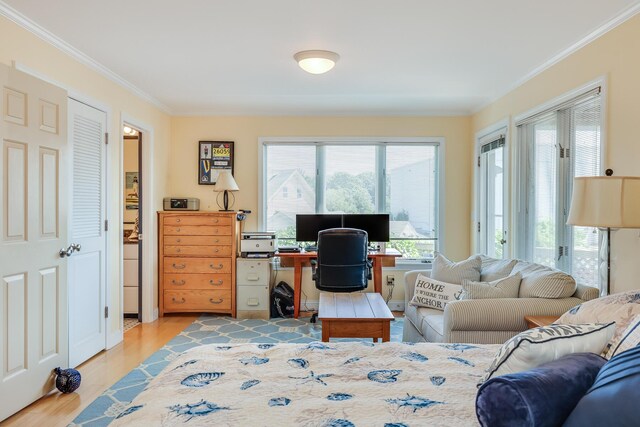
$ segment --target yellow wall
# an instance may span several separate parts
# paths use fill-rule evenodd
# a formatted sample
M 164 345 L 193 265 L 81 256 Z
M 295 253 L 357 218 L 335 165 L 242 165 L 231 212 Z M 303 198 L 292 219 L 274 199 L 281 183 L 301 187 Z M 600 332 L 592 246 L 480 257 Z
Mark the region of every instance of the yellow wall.
M 245 224 L 245 230 L 256 230 L 258 215 L 258 190 L 259 186 L 258 167 L 258 138 L 273 136 L 283 137 L 300 136 L 388 136 L 405 137 L 428 136 L 445 138 L 445 228 L 443 234 L 447 255 L 454 259 L 462 259 L 469 256 L 470 246 L 470 200 L 472 152 L 469 147 L 470 133 L 470 117 L 252 117 L 235 117 L 218 116 L 214 117 L 172 117 L 172 139 L 170 178 L 170 191 L 172 196 L 188 196 L 200 198 L 202 210 L 216 210 L 215 197 L 211 186 L 197 185 L 197 153 L 199 140 L 235 141 L 235 169 L 234 176 L 240 189 L 237 193 L 234 207 L 253 210 Z M 303 288 L 310 300 L 316 300 L 315 291 L 307 276 L 304 281 Z M 393 300 L 402 300 L 402 284 L 396 279 L 397 285 Z M 285 280 L 292 284 L 287 272 L 283 272 Z
M 108 235 L 110 249 L 107 256 L 110 261 L 108 296 L 110 300 L 110 330 L 115 333 L 120 329 L 121 315 L 120 299 L 121 291 L 119 263 L 114 260 L 121 260 L 120 235 L 122 234 L 121 191 L 122 186 L 121 157 L 119 138 L 121 134 L 120 125 L 121 115 L 125 114 L 152 126 L 155 133 L 153 156 L 153 163 L 158 171 L 166 171 L 169 161 L 170 127 L 170 117 L 157 108 L 83 65 L 61 51 L 5 18 L 0 16 L 0 62 L 10 65 L 15 61 L 48 78 L 108 106 L 111 110 L 108 127 L 112 142 L 108 147 L 109 175 L 109 187 L 108 200 L 111 229 Z M 166 194 L 167 180 L 166 173 L 157 173 L 155 177 L 155 188 L 152 196 L 155 203 L 154 209 L 162 209 L 162 196 Z M 154 242 L 155 224 L 149 224 L 146 235 Z M 153 286 L 157 290 L 157 277 L 154 277 Z
M 603 75 L 607 78 L 606 110 L 607 114 L 604 140 L 606 145 L 604 167 L 613 169 L 616 175 L 640 176 L 640 139 L 638 135 L 638 121 L 640 117 L 640 57 L 638 46 L 640 39 L 640 14 L 599 38 L 480 111 L 472 117 L 472 134 L 477 132 L 505 118 L 513 117 L 598 78 Z M 621 230 L 613 232 L 612 239 L 612 292 L 619 292 L 640 287 L 640 241 L 638 230 Z M 511 144 L 514 140 L 514 127 L 511 119 Z

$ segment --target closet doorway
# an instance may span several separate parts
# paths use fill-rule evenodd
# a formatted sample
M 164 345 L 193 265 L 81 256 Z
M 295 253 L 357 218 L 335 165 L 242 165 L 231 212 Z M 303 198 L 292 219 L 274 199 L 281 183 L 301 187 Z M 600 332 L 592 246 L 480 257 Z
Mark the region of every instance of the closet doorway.
M 143 227 L 142 206 L 143 189 L 142 174 L 142 154 L 143 132 L 128 123 L 124 123 L 122 131 L 123 137 L 123 192 L 124 198 L 123 221 L 123 246 L 122 250 L 123 280 L 123 300 L 124 332 L 136 326 L 142 321 L 142 254 L 143 236 L 142 231 Z

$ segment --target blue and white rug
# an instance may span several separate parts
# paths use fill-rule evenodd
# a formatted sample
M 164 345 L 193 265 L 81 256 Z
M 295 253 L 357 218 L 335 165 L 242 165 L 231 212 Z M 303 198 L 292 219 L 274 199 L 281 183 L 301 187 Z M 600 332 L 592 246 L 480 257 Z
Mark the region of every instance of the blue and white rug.
M 110 424 L 147 385 L 157 375 L 173 360 L 186 350 L 196 346 L 215 343 L 245 343 L 249 342 L 262 343 L 307 343 L 321 340 L 321 323 L 311 324 L 308 319 L 280 319 L 266 320 L 252 319 L 240 320 L 212 315 L 203 315 L 174 338 L 161 349 L 152 355 L 128 374 L 108 389 L 79 414 L 69 426 L 101 427 Z M 397 318 L 391 325 L 391 341 L 402 342 L 403 318 Z M 344 338 L 335 341 L 349 341 L 358 340 Z

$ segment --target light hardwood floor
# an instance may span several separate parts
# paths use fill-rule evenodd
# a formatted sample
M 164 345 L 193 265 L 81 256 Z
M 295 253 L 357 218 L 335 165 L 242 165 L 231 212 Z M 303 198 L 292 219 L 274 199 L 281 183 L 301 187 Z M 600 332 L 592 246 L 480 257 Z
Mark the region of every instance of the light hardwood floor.
M 61 394 L 57 390 L 40 399 L 11 417 L 0 423 L 3 426 L 65 426 L 73 420 L 79 413 L 103 392 L 147 358 L 163 346 L 191 323 L 198 318 L 199 314 L 192 315 L 166 316 L 152 323 L 138 325 L 125 333 L 123 342 L 111 349 L 100 353 L 81 365 L 78 369 L 82 376 L 82 382 L 80 387 L 74 394 Z

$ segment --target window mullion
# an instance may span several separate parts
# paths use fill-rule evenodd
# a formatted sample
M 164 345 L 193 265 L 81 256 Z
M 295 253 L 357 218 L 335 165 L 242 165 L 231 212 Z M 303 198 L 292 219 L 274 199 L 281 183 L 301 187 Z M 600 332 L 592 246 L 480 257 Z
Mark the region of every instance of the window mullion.
M 326 180 L 325 173 L 325 168 L 326 150 L 325 146 L 318 144 L 316 147 L 316 198 L 315 213 L 323 213 L 326 211 L 325 194 L 325 184 Z
M 375 204 L 377 213 L 387 213 L 387 208 L 386 204 L 387 196 L 387 188 L 386 165 L 386 145 L 380 143 L 376 148 L 376 188 L 375 192 L 376 196 Z

